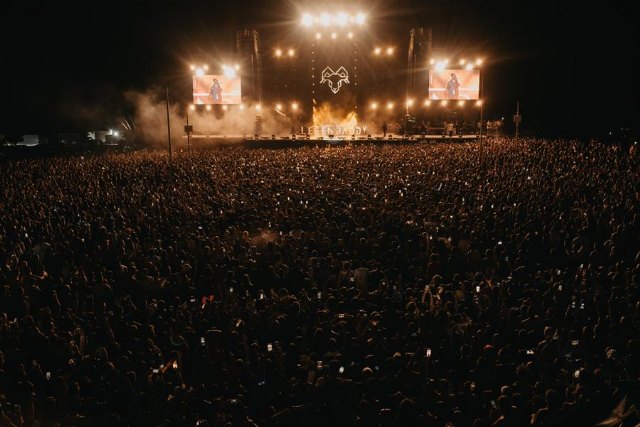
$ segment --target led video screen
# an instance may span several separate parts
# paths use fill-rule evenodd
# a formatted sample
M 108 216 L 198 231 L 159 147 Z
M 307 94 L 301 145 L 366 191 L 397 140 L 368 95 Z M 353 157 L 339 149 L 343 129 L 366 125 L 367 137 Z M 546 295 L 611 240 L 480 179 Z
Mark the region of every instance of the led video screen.
M 312 90 L 314 105 L 321 105 L 326 103 L 334 107 L 352 111 L 355 107 L 355 96 L 357 85 L 357 56 L 353 42 L 349 40 L 326 38 L 316 42 L 313 48 L 312 65 L 311 75 L 313 79 Z
M 224 75 L 197 75 L 193 77 L 193 101 L 195 105 L 210 104 L 241 104 L 241 79 L 239 76 L 233 77 L 228 77 Z
M 429 81 L 429 99 L 439 100 L 446 99 L 459 99 L 474 100 L 479 99 L 480 75 L 480 70 L 455 70 L 450 69 L 446 70 L 430 70 Z

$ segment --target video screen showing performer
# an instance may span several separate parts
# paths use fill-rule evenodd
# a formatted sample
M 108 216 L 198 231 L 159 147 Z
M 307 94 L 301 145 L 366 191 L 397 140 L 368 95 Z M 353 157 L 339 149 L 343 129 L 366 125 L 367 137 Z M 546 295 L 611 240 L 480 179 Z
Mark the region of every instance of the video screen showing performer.
M 456 99 L 467 100 L 475 100 L 479 99 L 480 79 L 480 70 L 463 70 L 430 70 L 429 81 L 429 99 L 438 100 Z

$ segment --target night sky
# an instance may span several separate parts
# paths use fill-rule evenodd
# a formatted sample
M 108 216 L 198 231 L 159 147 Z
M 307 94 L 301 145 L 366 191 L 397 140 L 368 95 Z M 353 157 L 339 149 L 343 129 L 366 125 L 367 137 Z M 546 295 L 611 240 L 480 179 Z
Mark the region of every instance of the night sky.
M 188 101 L 190 94 L 184 66 L 194 59 L 233 51 L 236 29 L 244 27 L 256 28 L 264 35 L 263 48 L 267 49 L 268 34 L 291 31 L 305 8 L 302 2 L 284 1 L 122 0 L 72 2 L 62 1 L 4 0 L 2 6 L 0 29 L 0 134 L 47 133 L 52 135 L 59 131 L 76 131 L 102 125 L 106 119 L 123 111 L 123 92 L 167 85 L 175 88 L 175 99 Z M 362 2 L 373 27 L 397 30 L 398 44 L 407 45 L 409 28 L 420 26 L 433 29 L 433 46 L 436 51 L 457 50 L 476 52 L 488 60 L 483 72 L 487 119 L 514 114 L 516 101 L 520 101 L 525 131 L 548 136 L 598 136 L 616 126 L 637 124 L 640 120 L 639 101 L 640 89 L 638 43 L 640 39 L 633 2 L 606 1 L 594 7 L 585 2 L 531 1 L 406 1 Z

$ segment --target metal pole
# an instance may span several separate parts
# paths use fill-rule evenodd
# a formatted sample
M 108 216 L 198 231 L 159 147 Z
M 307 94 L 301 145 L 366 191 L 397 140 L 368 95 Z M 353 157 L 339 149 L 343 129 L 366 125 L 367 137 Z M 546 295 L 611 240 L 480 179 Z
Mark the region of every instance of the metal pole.
M 518 119 L 516 122 L 516 126 L 515 137 L 516 143 L 518 139 L 519 129 L 519 102 L 518 100 L 517 105 L 516 117 L 518 117 Z
M 172 147 L 171 138 L 170 123 L 169 102 L 169 89 L 167 85 L 166 90 L 166 102 L 167 124 L 168 137 L 169 157 L 169 161 L 172 162 Z
M 190 135 L 192 133 L 188 130 L 187 129 L 187 133 L 188 151 L 189 155 L 191 155 Z M 188 110 L 189 112 L 189 107 L 187 107 L 186 112 L 186 124 L 188 129 L 189 123 L 189 117 Z
M 480 109 L 480 141 L 482 144 L 483 132 L 483 128 L 482 130 L 483 122 L 483 103 L 481 100 Z
M 480 141 L 482 144 L 483 134 L 483 108 L 484 104 L 483 93 L 483 79 L 481 74 L 480 77 L 480 127 Z

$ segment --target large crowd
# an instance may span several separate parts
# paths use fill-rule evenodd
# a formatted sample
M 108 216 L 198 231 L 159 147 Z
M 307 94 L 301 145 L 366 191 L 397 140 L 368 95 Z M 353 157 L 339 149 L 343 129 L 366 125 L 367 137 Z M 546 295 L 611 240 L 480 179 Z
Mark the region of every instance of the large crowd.
M 614 413 L 621 426 L 640 422 L 631 404 L 640 394 L 640 159 L 620 147 L 574 141 L 496 138 L 482 142 L 285 149 L 220 148 L 176 155 L 171 164 L 165 152 L 141 151 L 135 153 L 4 161 L 0 168 L 0 426 L 328 426 L 516 426 L 593 425 Z

